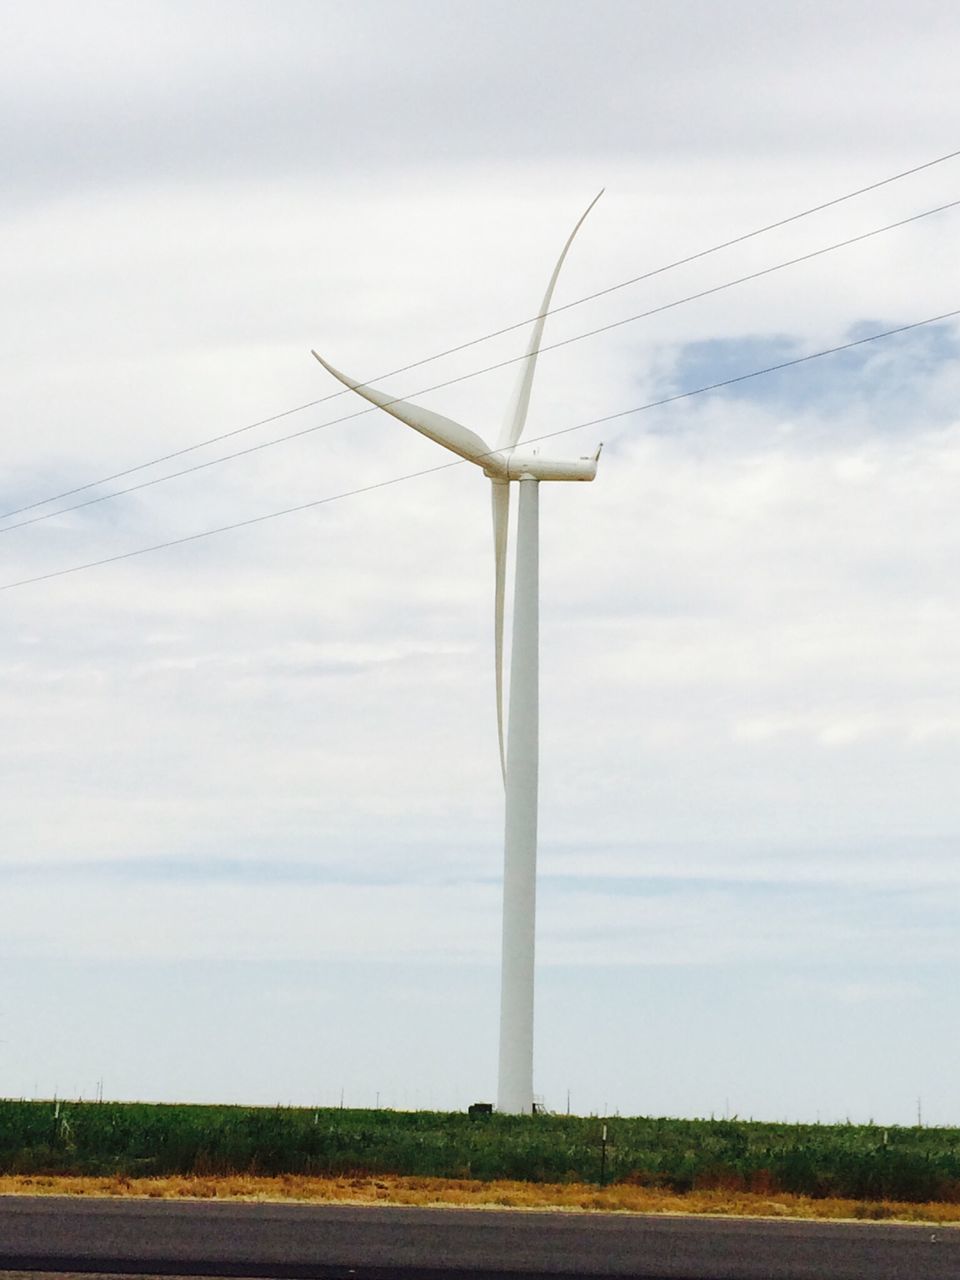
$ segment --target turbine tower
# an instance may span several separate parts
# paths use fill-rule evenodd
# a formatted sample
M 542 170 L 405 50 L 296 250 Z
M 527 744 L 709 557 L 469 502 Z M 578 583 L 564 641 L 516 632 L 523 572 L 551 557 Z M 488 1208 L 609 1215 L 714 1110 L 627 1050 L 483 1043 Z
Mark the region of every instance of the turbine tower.
M 538 775 L 539 661 L 539 485 L 541 481 L 590 481 L 595 478 L 599 454 L 575 460 L 552 460 L 516 451 L 525 424 L 544 325 L 559 273 L 574 237 L 602 190 L 577 222 L 556 263 L 530 337 L 511 407 L 494 448 L 465 426 L 431 410 L 411 404 L 346 376 L 314 351 L 313 356 L 344 386 L 459 456 L 481 467 L 491 482 L 495 565 L 495 665 L 497 720 L 501 768 L 505 789 L 505 835 L 499 1063 L 497 1110 L 508 1113 L 529 1115 L 533 1109 L 533 1032 Z M 507 735 L 504 731 L 504 615 L 510 486 L 515 480 L 519 486 Z

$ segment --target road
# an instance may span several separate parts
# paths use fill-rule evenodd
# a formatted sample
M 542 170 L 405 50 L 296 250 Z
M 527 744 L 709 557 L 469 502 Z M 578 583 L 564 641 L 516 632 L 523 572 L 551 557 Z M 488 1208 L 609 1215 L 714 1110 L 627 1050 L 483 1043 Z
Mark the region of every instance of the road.
M 53 1272 L 62 1274 L 290 1277 L 294 1280 L 467 1280 L 517 1280 L 537 1275 L 553 1278 L 631 1276 L 654 1280 L 949 1280 L 960 1277 L 960 1229 L 874 1224 L 443 1209 L 9 1196 L 0 1198 L 0 1273 Z

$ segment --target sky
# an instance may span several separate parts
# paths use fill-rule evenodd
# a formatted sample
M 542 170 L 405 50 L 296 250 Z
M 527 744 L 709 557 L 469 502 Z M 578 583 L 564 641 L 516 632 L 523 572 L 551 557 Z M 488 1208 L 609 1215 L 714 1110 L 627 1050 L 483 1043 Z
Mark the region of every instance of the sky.
M 960 149 L 959 12 L 948 0 L 745 3 L 537 0 L 91 1 L 0 5 L 2 454 L 0 560 L 0 1095 L 456 1109 L 495 1096 L 503 816 L 493 688 L 493 564 L 486 482 L 396 421 L 353 401 L 309 355 L 314 347 L 343 370 L 382 385 L 495 437 L 514 383 L 524 346 L 530 321 L 569 228 L 603 186 L 562 272 L 538 370 L 526 435 L 562 458 L 604 449 L 594 484 L 541 486 L 541 766 L 535 1087 L 548 1109 L 579 1112 L 867 1122 L 957 1124 L 960 843 L 960 587 L 960 323 L 955 316 L 697 396 L 672 396 L 960 309 L 956 208 L 785 267 L 781 265 L 960 199 L 960 157 L 927 164 Z M 658 269 L 921 165 L 921 171 L 667 271 Z

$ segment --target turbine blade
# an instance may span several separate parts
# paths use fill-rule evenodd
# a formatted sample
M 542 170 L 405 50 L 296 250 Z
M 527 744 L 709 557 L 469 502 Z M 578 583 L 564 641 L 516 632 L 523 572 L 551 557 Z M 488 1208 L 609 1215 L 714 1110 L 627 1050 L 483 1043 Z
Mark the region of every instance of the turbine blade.
M 559 274 L 569 249 L 580 227 L 603 193 L 602 188 L 581 216 L 567 240 L 553 271 L 536 321 L 532 329 L 525 360 L 522 364 L 512 408 L 500 437 L 498 448 L 505 449 L 515 446 L 523 431 L 528 411 L 532 386 L 545 322 Z
M 504 664 L 503 655 L 505 587 L 510 495 L 510 487 L 508 481 L 492 480 L 492 506 L 495 564 L 495 665 L 497 721 L 500 761 L 503 780 L 506 786 L 506 758 L 504 734 L 504 703 L 503 688 Z
M 329 373 L 345 386 L 427 437 L 469 461 L 485 466 L 493 461 L 490 446 L 476 434 L 455 421 L 435 412 L 402 400 L 364 384 L 359 383 L 335 368 L 316 352 L 311 352 Z

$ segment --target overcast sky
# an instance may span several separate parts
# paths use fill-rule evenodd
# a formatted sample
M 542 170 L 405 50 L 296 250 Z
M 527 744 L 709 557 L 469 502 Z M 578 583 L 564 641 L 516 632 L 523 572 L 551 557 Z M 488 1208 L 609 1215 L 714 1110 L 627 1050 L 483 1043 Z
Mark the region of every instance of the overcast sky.
M 960 149 L 959 12 L 953 3 L 442 0 L 17 3 L 0 3 L 0 309 L 3 423 L 0 493 L 0 524 L 0 588 L 361 489 L 446 462 L 438 447 L 346 396 L 309 355 L 312 346 L 359 379 L 387 373 L 532 317 L 564 237 L 597 190 L 607 187 L 571 252 L 555 300 L 567 304 Z M 960 887 L 960 585 L 960 324 L 953 318 L 713 392 L 566 433 L 548 447 L 572 458 L 606 445 L 595 484 L 544 486 L 542 497 L 542 788 L 535 1087 L 550 1108 L 573 1111 L 913 1122 L 960 1123 L 956 1087 Z M 189 1100 L 460 1107 L 495 1094 L 502 817 L 493 692 L 491 547 L 487 485 L 463 465 L 151 553 L 0 590 L 0 1094 Z M 526 435 L 540 436 L 960 308 L 956 210 L 949 210 L 543 354 Z M 547 322 L 547 344 L 584 334 L 960 199 L 960 157 L 566 311 Z M 382 383 L 495 436 L 517 368 L 426 389 L 522 353 L 527 330 L 518 329 Z M 257 445 L 270 447 L 65 514 L 52 512 Z M 231 438 L 42 506 L 30 505 L 235 431 Z

